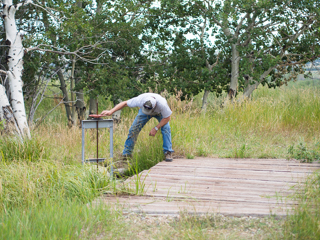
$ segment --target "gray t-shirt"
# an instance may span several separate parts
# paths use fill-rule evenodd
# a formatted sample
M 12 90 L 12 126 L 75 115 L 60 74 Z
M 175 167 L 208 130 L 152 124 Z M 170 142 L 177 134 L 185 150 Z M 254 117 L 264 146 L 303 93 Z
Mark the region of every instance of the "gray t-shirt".
M 127 101 L 127 105 L 132 108 L 135 107 L 143 108 L 144 100 L 147 97 L 154 97 L 156 100 L 156 106 L 154 110 L 152 115 L 156 115 L 160 113 L 161 113 L 162 117 L 165 118 L 169 117 L 172 113 L 172 112 L 167 103 L 166 99 L 159 95 L 160 94 L 152 93 L 144 93 Z

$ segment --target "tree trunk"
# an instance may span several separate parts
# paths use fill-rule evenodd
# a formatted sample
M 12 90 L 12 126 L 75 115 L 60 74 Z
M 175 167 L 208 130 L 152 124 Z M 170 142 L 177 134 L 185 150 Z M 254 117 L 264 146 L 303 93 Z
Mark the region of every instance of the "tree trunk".
M 240 62 L 239 52 L 237 49 L 237 44 L 232 44 L 232 54 L 231 77 L 230 86 L 228 94 L 229 99 L 233 99 L 236 95 L 238 85 L 239 69 L 239 60 Z
M 71 107 L 72 105 L 71 110 L 72 108 L 71 114 L 73 122 L 74 125 L 76 123 L 75 104 L 74 91 L 73 91 L 75 83 L 75 79 L 74 75 L 75 71 L 75 62 L 76 64 L 75 58 L 76 58 L 75 56 L 72 60 L 72 65 L 71 76 L 70 83 L 71 99 Z
M 60 88 L 63 94 L 63 102 L 65 106 L 68 122 L 68 126 L 71 127 L 72 127 L 73 123 L 71 111 L 69 102 L 67 89 L 64 77 L 61 69 L 58 69 L 57 74 L 59 78 L 60 82 Z
M 205 90 L 203 97 L 202 104 L 202 108 L 201 108 L 204 113 L 206 112 L 207 104 L 207 102 L 208 96 L 210 92 L 209 90 Z
M 93 114 L 97 114 L 98 111 L 97 106 L 97 99 L 95 98 L 91 98 L 90 96 L 89 109 L 89 115 Z M 91 119 L 89 116 L 88 119 L 90 118 Z
M 259 81 L 255 81 L 255 83 L 251 85 L 249 83 L 248 85 L 244 91 L 243 96 L 243 98 L 249 98 L 254 90 L 258 88 L 259 84 L 266 78 L 275 67 L 276 66 L 271 67 L 267 70 L 261 75 L 260 74 Z M 250 82 L 252 82 L 252 78 L 250 78 Z
M 22 138 L 21 133 L 21 132 L 18 126 L 12 110 L 7 97 L 4 86 L 0 84 L 0 132 L 11 133 L 13 133 L 21 138 Z
M 247 75 L 243 78 L 245 78 L 245 87 L 243 93 L 243 97 L 241 98 L 245 99 L 249 99 L 251 96 L 252 91 L 250 91 L 250 90 L 252 86 L 252 85 L 249 84 L 253 82 L 253 77 L 248 75 Z M 251 74 L 253 71 L 252 69 Z
M 17 9 L 21 6 L 30 2 L 30 1 L 14 5 L 12 4 L 12 0 L 3 0 L 3 16 L 6 34 L 6 44 L 9 48 L 7 59 L 8 69 L 7 73 L 9 84 L 10 98 L 10 102 L 12 110 L 18 126 L 23 136 L 28 136 L 26 137 L 31 138 L 30 132 L 27 120 L 22 89 L 23 83 L 21 78 L 23 69 L 23 63 L 24 49 L 22 45 L 22 33 L 17 31 L 17 27 L 15 21 L 15 13 Z
M 75 102 L 76 111 L 78 118 L 78 123 L 77 121 L 78 126 L 81 126 L 81 121 L 85 119 L 85 113 L 86 109 L 84 101 L 84 98 L 83 89 L 79 89 L 76 93 L 76 104 Z M 75 86 L 76 85 L 77 87 L 77 84 L 80 80 L 80 78 L 76 78 Z
M 119 110 L 115 112 L 112 114 L 112 119 L 113 119 L 115 123 L 120 123 L 121 121 L 121 111 L 123 110 Z M 113 102 L 114 106 L 115 106 L 123 101 L 120 99 L 117 100 L 114 100 Z

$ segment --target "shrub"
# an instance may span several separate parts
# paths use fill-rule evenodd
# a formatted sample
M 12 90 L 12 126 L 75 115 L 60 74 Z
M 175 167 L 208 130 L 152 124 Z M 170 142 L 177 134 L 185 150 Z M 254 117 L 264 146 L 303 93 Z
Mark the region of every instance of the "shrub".
M 295 159 L 299 160 L 302 162 L 307 162 L 309 163 L 315 161 L 319 161 L 320 159 L 320 152 L 319 152 L 316 150 L 312 150 L 308 149 L 305 143 L 301 142 L 300 141 L 296 147 L 294 146 L 296 145 L 291 145 L 288 150 L 289 157 Z M 318 143 L 317 142 L 316 146 L 319 146 L 320 144 Z

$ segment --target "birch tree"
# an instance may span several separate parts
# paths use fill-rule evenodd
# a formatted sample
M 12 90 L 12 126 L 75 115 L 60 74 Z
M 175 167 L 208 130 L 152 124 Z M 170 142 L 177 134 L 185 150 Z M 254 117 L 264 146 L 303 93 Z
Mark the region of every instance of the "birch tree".
M 3 16 L 6 35 L 6 45 L 8 46 L 7 63 L 8 68 L 6 72 L 7 80 L 7 86 L 5 95 L 3 85 L 0 86 L 2 90 L 1 98 L 2 106 L 8 103 L 4 100 L 8 99 L 12 110 L 13 115 L 17 124 L 19 131 L 25 137 L 31 138 L 29 127 L 27 121 L 26 113 L 22 89 L 23 83 L 21 78 L 23 69 L 23 63 L 24 49 L 22 43 L 23 33 L 17 30 L 15 18 L 15 14 L 18 9 L 24 5 L 30 3 L 29 0 L 14 5 L 12 0 L 3 0 Z

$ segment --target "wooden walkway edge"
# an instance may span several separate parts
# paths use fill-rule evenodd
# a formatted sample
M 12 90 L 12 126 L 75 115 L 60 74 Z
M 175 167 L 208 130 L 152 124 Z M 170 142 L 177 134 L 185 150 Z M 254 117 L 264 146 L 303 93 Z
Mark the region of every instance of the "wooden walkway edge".
M 281 159 L 234 159 L 212 158 L 198 158 L 194 159 L 176 159 L 172 162 L 161 162 L 149 170 L 144 171 L 137 176 L 134 176 L 126 180 L 125 184 L 134 189 L 138 180 L 140 188 L 144 188 L 145 192 L 142 196 L 108 196 L 103 199 L 108 204 L 114 204 L 122 208 L 124 212 L 132 212 L 150 214 L 156 215 L 161 214 L 178 214 L 182 212 L 186 212 L 192 214 L 206 214 L 217 213 L 230 216 L 249 216 L 260 217 L 267 216 L 271 214 L 278 216 L 286 216 L 296 204 L 288 196 L 293 193 L 298 186 L 304 183 L 309 174 L 320 169 L 320 163 L 299 163 L 298 161 Z

